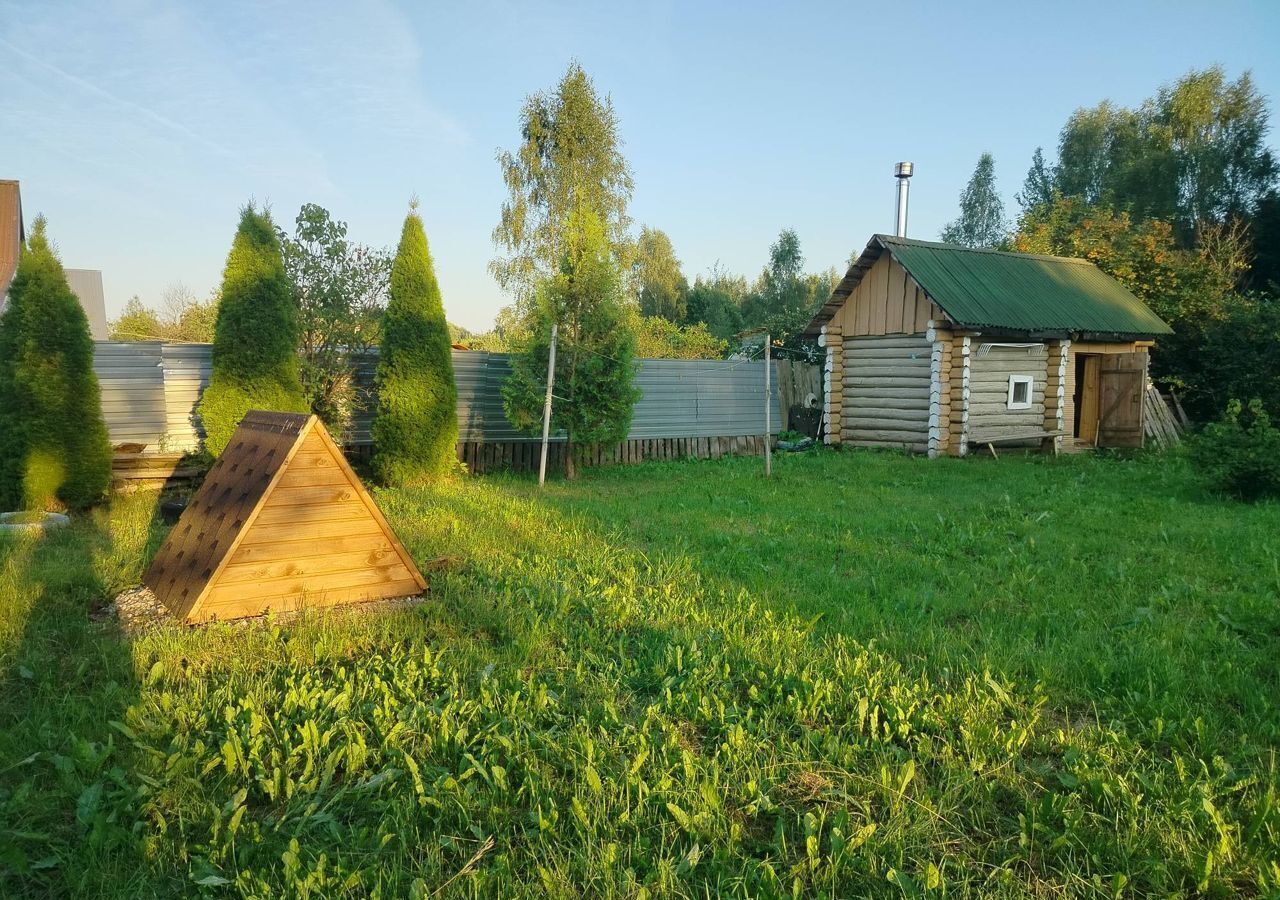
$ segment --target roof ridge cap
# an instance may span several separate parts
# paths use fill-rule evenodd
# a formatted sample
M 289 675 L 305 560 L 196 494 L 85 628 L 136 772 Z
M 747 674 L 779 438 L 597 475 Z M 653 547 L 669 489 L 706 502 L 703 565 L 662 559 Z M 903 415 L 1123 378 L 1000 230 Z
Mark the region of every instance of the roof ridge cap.
M 921 239 L 878 233 L 874 236 L 887 244 L 901 243 L 909 246 L 913 245 L 927 248 L 954 252 L 977 253 L 1015 258 L 1036 259 L 1096 266 L 1097 265 L 1087 258 L 1015 251 L 1008 251 L 991 248 L 977 248 L 937 241 L 929 241 Z

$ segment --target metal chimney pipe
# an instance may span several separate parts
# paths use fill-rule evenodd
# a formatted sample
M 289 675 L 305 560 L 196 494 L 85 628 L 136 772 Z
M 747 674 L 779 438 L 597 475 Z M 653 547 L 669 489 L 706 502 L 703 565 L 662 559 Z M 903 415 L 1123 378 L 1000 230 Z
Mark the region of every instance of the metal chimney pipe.
M 909 180 L 913 173 L 913 162 L 898 162 L 895 167 L 895 177 L 897 181 L 897 199 L 896 236 L 901 237 L 906 237 L 908 208 Z

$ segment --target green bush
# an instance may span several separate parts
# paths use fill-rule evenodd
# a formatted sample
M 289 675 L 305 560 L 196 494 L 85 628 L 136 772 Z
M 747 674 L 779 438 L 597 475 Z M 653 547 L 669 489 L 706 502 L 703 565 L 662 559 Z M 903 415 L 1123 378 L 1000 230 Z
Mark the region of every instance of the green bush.
M 0 318 L 0 510 L 46 509 L 59 503 L 74 509 L 86 508 L 103 499 L 111 483 L 111 449 L 101 409 L 99 384 L 93 370 L 94 347 L 85 312 L 69 287 L 63 269 L 47 237 L 45 219 L 38 217 L 21 255 L 4 313 Z
M 1280 497 L 1280 429 L 1273 427 L 1261 401 L 1255 398 L 1245 408 L 1239 400 L 1231 400 L 1222 421 L 1208 425 L 1191 443 L 1192 458 L 1198 468 L 1216 489 L 1243 500 L 1254 501 L 1267 497 Z
M 214 457 L 221 454 L 247 410 L 257 409 L 287 412 L 309 412 L 300 381 L 298 351 L 299 338 L 297 304 L 284 268 L 279 240 L 268 213 L 246 206 L 224 270 L 212 350 L 212 377 L 198 408 L 206 434 L 205 447 Z
M 389 302 L 383 320 L 383 336 L 377 374 L 378 408 L 372 427 L 374 450 L 372 465 L 376 479 L 387 486 L 428 482 L 457 470 L 457 393 L 452 366 L 451 341 L 421 217 L 412 209 L 404 221 L 402 235 L 391 273 Z

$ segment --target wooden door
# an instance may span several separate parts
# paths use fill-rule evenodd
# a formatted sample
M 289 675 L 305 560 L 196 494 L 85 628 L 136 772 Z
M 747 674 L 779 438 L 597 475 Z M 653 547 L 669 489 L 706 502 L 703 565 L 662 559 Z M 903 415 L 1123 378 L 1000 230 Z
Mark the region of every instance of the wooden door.
M 1076 402 L 1076 413 L 1078 424 L 1076 436 L 1082 443 L 1092 446 L 1097 443 L 1100 410 L 1099 405 L 1099 381 L 1100 357 L 1096 355 L 1078 355 L 1080 365 L 1077 372 L 1078 388 L 1078 398 Z
M 1147 377 L 1147 354 L 1145 350 L 1102 356 L 1099 371 L 1099 422 L 1098 447 L 1139 448 L 1143 446 L 1144 428 L 1144 407 L 1143 400 Z

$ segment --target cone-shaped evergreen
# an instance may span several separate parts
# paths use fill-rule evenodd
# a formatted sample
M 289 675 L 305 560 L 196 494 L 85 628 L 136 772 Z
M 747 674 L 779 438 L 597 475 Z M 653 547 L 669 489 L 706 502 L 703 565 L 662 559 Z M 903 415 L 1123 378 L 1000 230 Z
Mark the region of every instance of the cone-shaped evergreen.
M 426 482 L 457 469 L 456 446 L 458 435 L 456 406 L 457 392 L 453 373 L 449 332 L 421 218 L 412 210 L 406 218 L 391 275 L 389 303 L 384 316 L 380 360 L 377 374 L 378 408 L 371 431 L 375 450 L 372 463 L 375 475 L 382 484 L 399 485 Z
M 279 238 L 268 213 L 248 205 L 242 212 L 240 223 L 224 271 L 213 345 L 211 378 L 198 409 L 206 433 L 205 446 L 215 456 L 221 454 L 246 411 L 253 409 L 288 412 L 309 412 L 301 386 L 298 352 L 298 315 L 296 301 L 284 269 Z
M 70 508 L 82 509 L 102 500 L 111 482 L 111 451 L 100 402 L 100 389 L 93 367 L 94 347 L 86 314 L 67 282 L 65 273 L 48 240 L 44 218 L 38 216 L 20 259 L 0 325 L 0 510 L 47 509 L 58 501 Z

